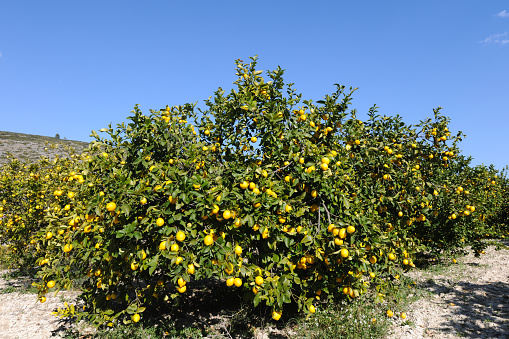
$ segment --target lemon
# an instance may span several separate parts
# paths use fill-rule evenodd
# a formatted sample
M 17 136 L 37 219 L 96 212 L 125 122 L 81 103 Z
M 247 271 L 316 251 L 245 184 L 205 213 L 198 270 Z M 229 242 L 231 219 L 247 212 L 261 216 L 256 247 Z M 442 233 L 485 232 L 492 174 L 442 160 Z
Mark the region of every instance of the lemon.
M 185 240 L 186 236 L 184 232 L 183 231 L 179 231 L 178 233 L 177 231 L 176 237 L 177 241 L 180 241 L 181 242 Z
M 106 207 L 107 211 L 112 212 L 113 210 L 114 212 L 116 208 L 116 204 L 113 202 L 111 202 L 107 204 Z

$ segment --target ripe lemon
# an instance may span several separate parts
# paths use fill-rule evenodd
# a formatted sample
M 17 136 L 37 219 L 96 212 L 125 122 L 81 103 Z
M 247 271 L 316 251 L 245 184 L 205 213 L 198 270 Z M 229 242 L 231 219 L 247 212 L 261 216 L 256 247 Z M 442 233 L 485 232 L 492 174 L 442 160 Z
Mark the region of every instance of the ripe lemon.
M 232 277 L 226 280 L 227 287 L 228 286 L 232 286 L 234 283 L 234 278 Z
M 188 270 L 187 270 L 189 274 L 194 274 L 195 272 L 195 268 L 193 264 L 189 264 L 188 266 Z
M 210 246 L 214 241 L 213 236 L 209 235 L 207 235 L 206 237 L 205 235 L 204 241 L 205 245 Z
M 391 260 L 395 260 L 396 258 L 394 254 L 393 253 L 389 253 L 388 257 L 390 261 Z
M 160 218 L 159 217 L 156 221 L 156 225 L 159 226 L 163 226 L 165 222 L 164 219 Z
M 72 244 L 67 244 L 65 245 L 64 246 L 63 252 L 64 251 L 66 253 L 70 252 L 72 250 L 73 246 Z
M 340 238 L 335 238 L 334 241 L 335 245 L 339 246 L 343 245 L 343 240 L 339 239 Z
M 328 164 L 326 163 L 322 163 L 321 165 L 321 169 L 324 171 L 326 171 L 328 168 Z
M 285 212 L 289 213 L 292 209 L 292 207 L 291 206 L 287 204 L 285 207 Z
M 181 277 L 179 277 L 177 282 L 180 288 L 181 287 L 183 286 L 186 285 L 186 281 Z
M 242 253 L 242 247 L 238 245 L 235 247 L 235 253 L 240 256 Z
M 234 278 L 234 284 L 237 288 L 238 287 L 242 286 L 242 279 L 238 278 Z
M 225 210 L 223 213 L 223 218 L 226 219 L 230 219 L 231 215 L 231 212 L 229 210 Z
M 132 321 L 136 323 L 137 322 L 139 322 L 140 318 L 141 318 L 139 314 L 134 314 L 132 317 Z
M 251 136 L 251 142 L 253 143 L 257 142 L 257 137 L 253 136 L 252 138 Z
M 246 181 L 242 181 L 244 182 L 240 183 L 240 187 L 243 189 L 247 189 L 249 185 L 250 184 Z
M 187 288 L 185 284 L 184 286 L 177 288 L 177 290 L 179 293 L 183 293 L 186 292 Z
M 310 305 L 309 309 L 310 313 L 315 313 L 316 310 L 314 305 Z
M 52 281 L 48 281 L 47 286 L 49 288 L 53 288 L 55 285 L 55 281 L 51 280 Z
M 255 283 L 258 285 L 262 285 L 264 281 L 263 277 L 261 276 L 257 276 L 255 279 Z
M 272 314 L 272 318 L 277 321 L 281 318 L 282 314 L 282 312 L 280 311 L 273 311 Z
M 107 204 L 106 207 L 107 211 L 112 212 L 113 210 L 114 212 L 116 208 L 116 204 L 113 202 L 111 202 Z
M 170 248 L 171 251 L 174 252 L 178 252 L 179 250 L 179 245 L 177 244 L 172 244 Z
M 402 312 L 401 314 L 401 318 L 404 319 L 407 317 L 407 316 L 405 312 Z
M 346 238 L 346 234 L 347 230 L 346 228 L 342 228 L 341 230 L 340 228 L 338 235 L 339 233 L 339 237 L 343 239 Z
M 392 310 L 387 310 L 387 315 L 388 317 L 392 317 L 394 314 Z
M 40 297 L 39 301 L 42 303 L 44 303 L 46 301 L 46 297 L 45 296 L 41 296 L 43 297 Z
M 355 232 L 355 227 L 353 226 L 348 226 L 346 230 L 347 230 L 347 232 L 351 234 Z
M 341 249 L 340 253 L 343 258 L 347 258 L 349 256 L 349 252 L 348 249 L 344 248 L 342 249 Z
M 144 197 L 143 196 L 140 200 L 140 203 L 143 205 L 147 203 L 147 199 Z
M 159 250 L 165 250 L 166 248 L 166 241 L 162 241 L 159 245 Z
M 371 256 L 369 260 L 371 264 L 375 264 L 377 262 L 377 258 L 375 256 Z
M 52 232 L 47 232 L 46 237 L 47 240 L 51 239 L 53 235 Z
M 132 262 L 131 264 L 131 268 L 134 272 L 138 267 L 138 264 L 134 262 Z
M 143 249 L 141 252 L 142 260 L 146 259 L 147 256 L 145 251 Z
M 179 231 L 178 233 L 177 231 L 176 237 L 177 241 L 180 241 L 181 242 L 185 240 L 186 236 L 184 232 L 183 231 Z

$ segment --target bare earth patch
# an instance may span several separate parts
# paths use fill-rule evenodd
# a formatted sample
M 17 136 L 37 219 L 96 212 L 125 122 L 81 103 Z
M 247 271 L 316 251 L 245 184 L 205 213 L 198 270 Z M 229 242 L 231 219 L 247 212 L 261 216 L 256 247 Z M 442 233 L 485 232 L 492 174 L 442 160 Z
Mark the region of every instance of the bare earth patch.
M 1 301 L 0 306 L 0 316 L 2 320 L 0 323 L 0 338 L 4 339 L 25 338 L 31 338 L 35 339 L 44 338 L 50 338 L 65 328 L 66 323 L 50 313 L 64 306 L 64 302 L 74 302 L 78 292 L 72 292 L 64 291 L 55 296 L 51 293 L 47 293 L 47 299 L 45 303 L 41 303 L 37 301 L 37 295 L 33 293 L 24 293 L 16 292 L 0 294 Z M 0 291 L 4 291 L 12 289 L 23 289 L 30 284 L 25 278 L 8 280 L 0 278 Z M 0 277 L 7 272 L 5 271 L 0 271 Z
M 429 292 L 427 297 L 421 299 L 411 305 L 407 313 L 409 322 L 413 324 L 403 326 L 399 325 L 394 328 L 390 338 L 509 338 L 509 251 L 505 250 L 496 251 L 494 247 L 490 247 L 480 258 L 476 258 L 471 254 L 458 259 L 458 264 L 427 271 L 414 271 L 409 274 L 419 286 Z

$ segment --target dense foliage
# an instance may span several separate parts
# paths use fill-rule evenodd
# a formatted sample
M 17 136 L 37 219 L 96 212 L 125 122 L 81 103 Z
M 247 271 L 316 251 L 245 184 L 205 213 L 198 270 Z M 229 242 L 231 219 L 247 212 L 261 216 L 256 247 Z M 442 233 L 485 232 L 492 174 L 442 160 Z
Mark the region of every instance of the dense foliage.
M 158 301 L 178 300 L 180 294 L 189 293 L 188 282 L 211 278 L 221 279 L 232 288 L 242 288 L 255 306 L 262 302 L 273 308 L 273 319 L 280 319 L 285 304 L 296 303 L 303 312 L 314 313 L 317 301 L 356 298 L 370 288 L 378 289 L 377 301 L 383 300 L 385 288 L 411 268 L 416 254 L 426 252 L 459 252 L 470 246 L 480 255 L 485 247 L 485 237 L 504 237 L 507 232 L 507 178 L 492 167 L 472 166 L 457 146 L 463 135 L 450 135 L 448 118 L 437 109 L 417 126 L 408 125 L 399 117 L 379 116 L 373 106 L 366 121 L 357 120 L 355 109 L 349 111 L 353 90 L 337 85 L 336 91 L 316 103 L 301 98 L 283 79 L 283 69 L 267 72 L 268 82 L 260 74 L 254 57 L 249 65 L 237 60 L 237 87 L 228 94 L 220 88 L 201 111 L 189 103 L 144 114 L 136 106 L 128 122 L 100 130 L 108 136 L 97 136 L 88 151 L 79 156 L 27 164 L 14 160 L 0 169 L 0 241 L 10 245 L 19 265 L 41 265 L 39 291 L 41 302 L 45 293 L 82 283 L 84 308 L 61 310 L 62 315 L 86 316 L 96 324 L 138 321 L 147 307 L 158 307 Z

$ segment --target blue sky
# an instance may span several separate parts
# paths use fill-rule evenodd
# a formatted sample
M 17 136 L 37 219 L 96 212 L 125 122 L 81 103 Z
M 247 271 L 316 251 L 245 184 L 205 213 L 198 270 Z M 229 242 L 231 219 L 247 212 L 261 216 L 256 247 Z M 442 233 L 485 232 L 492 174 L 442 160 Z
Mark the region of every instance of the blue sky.
M 234 59 L 248 60 L 249 56 L 259 55 L 259 69 L 272 70 L 279 65 L 286 70 L 285 77 L 307 99 L 318 100 L 334 91 L 334 83 L 358 88 L 351 108 L 357 108 L 360 118 L 365 118 L 369 107 L 376 104 L 383 115 L 401 115 L 408 124 L 432 115 L 432 109 L 442 105 L 444 115 L 451 117 L 451 131 L 464 131 L 467 137 L 461 144 L 463 153 L 474 157 L 474 164 L 494 164 L 499 170 L 509 163 L 509 40 L 509 2 L 496 0 L 484 1 L 264 1 L 56 1 L 17 1 L 3 1 L 0 5 L 0 130 L 50 136 L 59 135 L 68 139 L 91 141 L 90 132 L 125 120 L 135 104 L 140 104 L 142 111 L 198 101 L 199 107 L 219 87 L 229 89 L 236 80 Z

